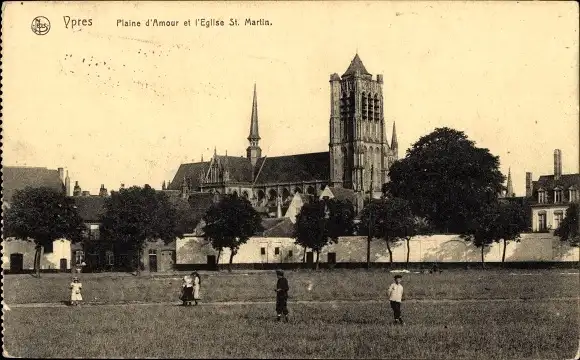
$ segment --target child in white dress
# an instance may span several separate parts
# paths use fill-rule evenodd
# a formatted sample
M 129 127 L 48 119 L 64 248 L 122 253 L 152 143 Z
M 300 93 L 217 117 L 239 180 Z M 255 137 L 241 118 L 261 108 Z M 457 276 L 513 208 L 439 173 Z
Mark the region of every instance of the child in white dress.
M 195 273 L 192 273 L 193 283 L 193 297 L 195 305 L 198 305 L 198 301 L 200 300 L 200 289 L 201 281 L 200 276 L 197 272 L 193 272 Z
M 82 283 L 80 282 L 78 277 L 74 277 L 73 280 L 70 285 L 71 293 L 71 305 L 75 306 L 79 304 L 80 301 L 82 301 L 82 296 L 81 291 L 82 287 Z

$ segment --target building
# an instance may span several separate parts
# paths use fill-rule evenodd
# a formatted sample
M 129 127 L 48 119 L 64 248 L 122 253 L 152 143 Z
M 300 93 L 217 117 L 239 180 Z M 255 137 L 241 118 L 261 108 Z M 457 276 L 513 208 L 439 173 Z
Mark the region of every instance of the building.
M 20 167 L 6 166 L 1 169 L 3 173 L 2 196 L 2 206 L 3 210 L 10 207 L 14 194 L 19 190 L 23 190 L 28 187 L 36 188 L 41 187 L 48 187 L 65 194 L 67 184 L 71 184 L 67 173 L 66 178 L 64 168 L 50 169 L 43 167 Z M 33 241 L 3 237 L 3 270 L 13 272 L 31 271 L 34 267 L 35 245 Z M 40 269 L 48 269 L 56 271 L 65 271 L 70 268 L 71 252 L 70 241 L 65 239 L 56 239 L 50 248 L 42 249 Z
M 554 173 L 551 175 L 541 175 L 537 181 L 532 181 L 532 173 L 526 172 L 526 196 L 528 196 L 532 214 L 532 230 L 536 232 L 545 232 L 557 229 L 560 225 L 565 216 L 568 207 L 571 202 L 580 202 L 580 174 L 562 174 L 562 152 L 557 148 L 554 152 Z
M 254 206 L 273 216 L 280 216 L 279 206 L 285 212 L 295 195 L 299 193 L 317 198 L 326 186 L 350 189 L 357 194 L 357 206 L 360 210 L 365 193 L 380 197 L 381 185 L 387 181 L 388 168 L 398 157 L 398 142 L 394 123 L 390 145 L 387 137 L 383 107 L 383 76 L 378 74 L 374 80 L 357 54 L 342 77 L 335 73 L 330 76 L 331 108 L 329 126 L 330 134 L 329 151 L 323 152 L 270 157 L 262 154 L 260 143 L 257 93 L 255 85 L 253 98 L 247 149 L 245 156 L 218 155 L 216 149 L 210 161 L 182 164 L 171 181 L 164 188 L 186 194 L 201 192 L 237 194 L 250 200 Z

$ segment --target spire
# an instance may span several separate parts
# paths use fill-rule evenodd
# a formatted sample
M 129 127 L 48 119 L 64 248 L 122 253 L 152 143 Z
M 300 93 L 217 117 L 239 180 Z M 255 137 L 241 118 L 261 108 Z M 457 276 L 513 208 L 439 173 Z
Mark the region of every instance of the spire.
M 205 161 L 203 159 L 203 154 L 201 154 L 201 162 Z
M 357 50 L 357 52 L 346 71 L 343 75 L 343 77 L 348 76 L 354 75 L 357 71 L 362 75 L 371 75 L 366 69 L 359 56 Z
M 509 168 L 508 172 L 507 183 L 506 197 L 513 197 L 514 195 L 513 187 L 512 183 L 511 174 L 511 168 Z
M 398 149 L 398 143 L 397 139 L 396 130 L 395 122 L 393 122 L 392 136 L 391 145 L 391 149 Z
M 218 147 L 214 146 L 214 157 L 217 156 L 217 148 Z
M 256 85 L 254 83 L 254 87 L 253 100 L 251 118 L 250 133 L 248 139 L 251 143 L 255 141 L 256 142 L 260 140 L 258 122 L 257 96 Z

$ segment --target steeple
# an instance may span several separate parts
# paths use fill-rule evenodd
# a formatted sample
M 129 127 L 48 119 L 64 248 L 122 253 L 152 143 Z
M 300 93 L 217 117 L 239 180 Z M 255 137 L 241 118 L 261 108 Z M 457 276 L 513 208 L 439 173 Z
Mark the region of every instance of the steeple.
M 395 122 L 393 122 L 392 136 L 391 145 L 391 149 L 394 150 L 398 150 L 398 143 L 397 139 Z
M 246 151 L 247 151 L 247 157 L 251 162 L 253 167 L 256 165 L 257 161 L 261 156 L 261 149 L 259 146 L 259 140 L 261 139 L 259 135 L 258 120 L 257 95 L 256 86 L 254 83 L 254 88 L 252 109 L 251 118 L 250 133 L 248 137 L 249 142 L 249 146 Z
M 65 184 L 65 188 L 66 196 L 71 196 L 71 192 L 70 179 L 68 172 L 68 169 L 66 173 Z
M 253 102 L 252 107 L 251 120 L 250 131 L 248 139 L 252 145 L 253 145 L 254 140 L 256 142 L 255 146 L 257 146 L 257 142 L 261 139 L 259 135 L 258 118 L 257 99 L 257 95 L 256 84 L 254 84 Z
M 506 197 L 513 197 L 514 195 L 513 187 L 512 183 L 511 174 L 511 168 L 509 168 L 508 172 L 507 183 Z
M 346 77 L 354 75 L 358 72 L 361 75 L 371 75 L 366 69 L 359 56 L 357 52 L 346 71 L 343 75 L 343 77 L 347 76 Z

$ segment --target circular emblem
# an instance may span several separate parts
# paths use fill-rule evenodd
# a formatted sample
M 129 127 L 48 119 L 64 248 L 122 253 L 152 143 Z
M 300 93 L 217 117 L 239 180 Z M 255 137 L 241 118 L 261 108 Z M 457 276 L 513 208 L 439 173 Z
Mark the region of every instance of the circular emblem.
M 44 35 L 48 33 L 51 27 L 50 22 L 46 17 L 42 16 L 38 16 L 33 19 L 31 26 L 32 31 L 36 34 L 39 35 Z

